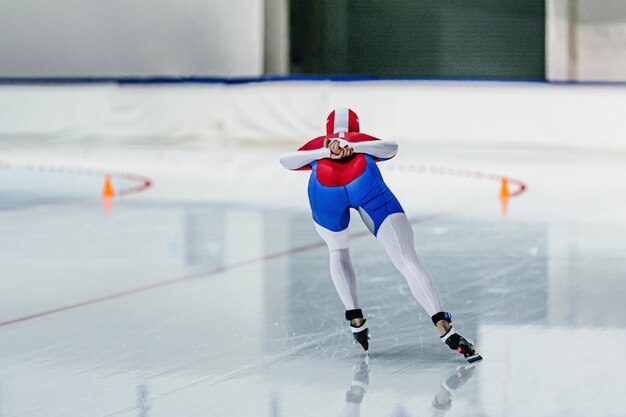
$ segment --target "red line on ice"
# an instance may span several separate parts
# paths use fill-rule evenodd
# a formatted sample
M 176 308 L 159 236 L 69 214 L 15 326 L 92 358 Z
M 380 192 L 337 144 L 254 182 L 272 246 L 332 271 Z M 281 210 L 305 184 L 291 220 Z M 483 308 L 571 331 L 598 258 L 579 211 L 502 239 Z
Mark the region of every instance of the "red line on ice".
M 510 197 L 514 197 L 518 196 L 527 190 L 527 185 L 521 180 L 497 174 L 474 171 L 467 169 L 460 169 L 448 168 L 441 166 L 431 166 L 401 163 L 397 164 L 393 162 L 389 162 L 382 166 L 390 171 L 394 171 L 396 168 L 396 164 L 399 172 L 404 172 L 426 174 L 471 178 L 495 181 L 500 181 L 504 179 L 508 180 L 509 183 L 516 185 L 518 189 L 510 193 Z
M 293 248 L 288 250 L 273 253 L 262 257 L 214 268 L 209 270 L 151 284 L 144 286 L 115 293 L 73 304 L 68 305 L 22 317 L 0 323 L 0 327 L 31 320 L 61 312 L 99 303 L 150 290 L 191 280 L 209 277 L 225 271 L 256 263 L 270 260 L 291 254 L 325 246 L 324 241 L 314 243 Z M 465 169 L 456 169 L 434 166 L 398 164 L 399 172 L 403 171 L 471 178 L 475 178 L 499 181 L 506 178 L 508 182 L 519 186 L 518 190 L 510 193 L 511 198 L 520 195 L 527 189 L 527 185 L 520 180 L 500 175 Z M 118 191 L 118 195 L 126 195 L 143 191 L 152 186 L 152 182 L 149 178 L 129 173 L 92 170 L 81 166 L 77 171 L 89 175 L 108 175 L 119 178 L 138 181 L 140 185 Z M 369 234 L 369 232 L 360 232 L 352 235 L 353 239 Z M 433 218 L 433 217 L 414 220 L 410 223 L 415 223 Z M 388 170 L 394 170 L 394 164 L 387 164 Z M 52 170 L 56 168 L 52 165 L 48 165 L 48 169 Z M 42 164 L 39 169 L 45 169 Z M 63 169 L 68 167 L 55 167 Z
M 142 175 L 127 172 L 117 171 L 111 171 L 81 166 L 58 165 L 53 163 L 27 163 L 23 165 L 11 165 L 10 163 L 0 160 L 0 169 L 4 168 L 8 169 L 22 167 L 28 170 L 34 170 L 36 164 L 38 171 L 46 171 L 79 175 L 86 175 L 109 176 L 112 178 L 122 179 L 137 182 L 137 185 L 120 189 L 115 192 L 117 196 L 123 196 L 138 193 L 146 190 L 153 185 L 153 181 L 149 178 Z
M 213 268 L 205 271 L 186 275 L 179 277 L 107 295 L 76 303 L 5 321 L 0 323 L 0 327 L 27 321 L 86 306 L 92 305 L 126 296 L 191 280 L 207 278 L 223 272 L 252 264 L 262 262 L 305 251 L 326 246 L 324 241 L 317 242 L 292 248 L 287 250 L 272 253 L 261 257 Z M 433 219 L 441 215 L 431 215 L 410 221 L 413 224 Z M 368 235 L 370 231 L 364 231 L 352 234 L 351 238 L 359 238 Z

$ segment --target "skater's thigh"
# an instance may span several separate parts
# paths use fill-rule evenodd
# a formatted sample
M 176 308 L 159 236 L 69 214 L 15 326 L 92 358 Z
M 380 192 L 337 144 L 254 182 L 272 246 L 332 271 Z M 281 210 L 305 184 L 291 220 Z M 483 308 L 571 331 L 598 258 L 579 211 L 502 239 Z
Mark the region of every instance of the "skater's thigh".
M 381 225 L 389 215 L 396 213 L 404 213 L 404 210 L 395 196 L 387 187 L 381 189 L 377 196 L 361 204 L 359 208 L 359 212 L 364 222 L 370 231 L 376 236 Z
M 332 232 L 339 232 L 344 230 L 348 227 L 350 219 L 349 204 L 345 191 L 342 187 L 329 187 L 316 183 L 309 185 L 309 199 L 313 217 L 315 223 Z

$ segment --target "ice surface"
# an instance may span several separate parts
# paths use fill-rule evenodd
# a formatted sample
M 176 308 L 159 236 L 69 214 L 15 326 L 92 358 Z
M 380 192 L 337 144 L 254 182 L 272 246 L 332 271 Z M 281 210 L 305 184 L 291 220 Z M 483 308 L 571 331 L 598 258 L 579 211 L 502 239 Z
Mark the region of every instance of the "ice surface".
M 327 251 L 313 230 L 306 199 L 307 173 L 283 171 L 276 159 L 285 149 L 57 149 L 6 145 L 0 156 L 0 416 L 266 416 L 271 417 L 304 416 L 623 416 L 626 332 L 626 180 L 626 156 L 532 150 L 402 149 L 398 157 L 382 165 L 383 174 L 413 220 L 418 254 L 437 282 L 445 304 L 460 331 L 474 340 L 485 360 L 473 369 L 440 342 L 430 320 L 411 297 L 406 284 L 356 217 L 352 221 L 352 250 L 361 298 L 373 336 L 368 366 L 359 347 L 353 345 L 328 273 Z M 106 216 L 100 197 L 104 176 L 84 173 L 86 169 L 136 173 L 149 177 L 155 184 L 145 192 L 113 199 L 112 212 Z M 464 175 L 464 169 L 515 177 L 529 185 L 526 193 L 510 200 L 506 217 L 501 214 L 499 180 Z M 112 185 L 118 190 L 135 184 L 115 177 Z

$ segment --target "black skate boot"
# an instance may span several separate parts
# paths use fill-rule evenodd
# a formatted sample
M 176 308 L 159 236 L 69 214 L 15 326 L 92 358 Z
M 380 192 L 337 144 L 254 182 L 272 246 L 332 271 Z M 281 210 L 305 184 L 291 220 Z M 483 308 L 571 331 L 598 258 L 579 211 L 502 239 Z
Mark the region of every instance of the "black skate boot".
M 482 360 L 482 356 L 475 352 L 473 344 L 462 336 L 456 332 L 456 331 L 452 326 L 449 331 L 443 336 L 441 336 L 442 341 L 448 345 L 451 349 L 456 351 L 464 355 L 465 359 L 470 363 Z
M 472 342 L 457 333 L 455 329 L 451 326 L 447 333 L 441 337 L 441 340 L 448 345 L 450 349 L 455 350 L 463 355 L 468 362 L 471 363 L 484 359 L 479 354 L 475 352 Z M 444 320 L 451 324 L 451 315 L 445 312 L 441 312 L 432 317 L 433 323 L 436 325 L 440 320 Z
M 350 328 L 352 332 L 355 344 L 357 343 L 361 345 L 366 352 L 369 347 L 369 330 L 366 323 L 365 318 L 360 326 L 356 327 L 350 324 Z M 362 309 L 355 309 L 346 311 L 345 316 L 348 321 L 359 318 L 359 319 L 363 319 Z

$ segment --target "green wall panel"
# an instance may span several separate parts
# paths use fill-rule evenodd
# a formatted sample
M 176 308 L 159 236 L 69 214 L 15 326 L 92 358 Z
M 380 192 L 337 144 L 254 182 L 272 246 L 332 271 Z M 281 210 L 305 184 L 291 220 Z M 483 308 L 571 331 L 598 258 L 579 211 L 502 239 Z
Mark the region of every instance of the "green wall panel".
M 545 2 L 535 0 L 487 0 L 411 1 L 389 0 L 323 0 L 317 1 L 291 0 L 291 51 L 292 73 L 312 74 L 359 75 L 382 77 L 533 79 L 544 79 L 545 19 Z

